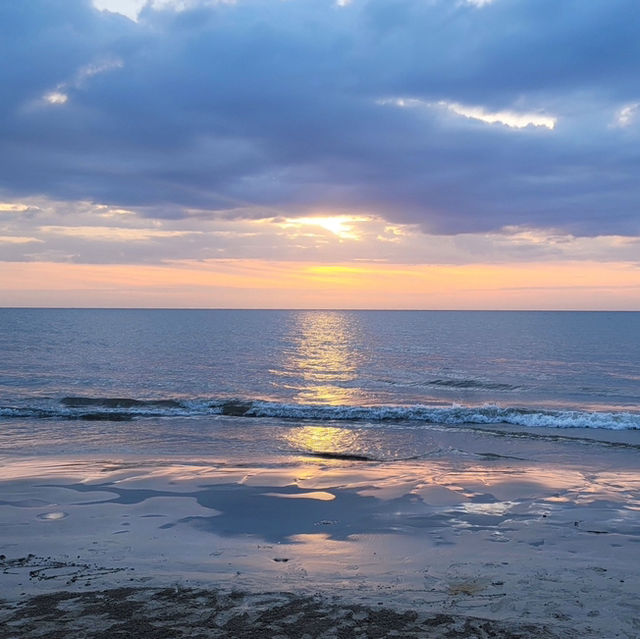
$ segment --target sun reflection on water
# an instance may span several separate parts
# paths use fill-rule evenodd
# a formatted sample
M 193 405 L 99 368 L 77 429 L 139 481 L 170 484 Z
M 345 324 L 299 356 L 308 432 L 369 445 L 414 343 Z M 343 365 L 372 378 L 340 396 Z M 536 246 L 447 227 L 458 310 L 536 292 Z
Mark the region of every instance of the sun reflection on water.
M 290 430 L 286 436 L 287 443 L 295 450 L 302 452 L 337 453 L 360 451 L 362 438 L 359 432 L 348 429 L 333 427 L 305 426 L 300 428 Z
M 361 351 L 359 347 L 359 329 L 356 316 L 348 313 L 335 311 L 313 311 L 297 313 L 291 350 L 286 353 L 281 370 L 271 370 L 273 374 L 286 380 L 282 385 L 286 388 L 294 390 L 296 401 L 309 404 L 346 405 L 358 404 L 364 400 L 363 393 L 354 383 L 358 377 L 358 368 Z

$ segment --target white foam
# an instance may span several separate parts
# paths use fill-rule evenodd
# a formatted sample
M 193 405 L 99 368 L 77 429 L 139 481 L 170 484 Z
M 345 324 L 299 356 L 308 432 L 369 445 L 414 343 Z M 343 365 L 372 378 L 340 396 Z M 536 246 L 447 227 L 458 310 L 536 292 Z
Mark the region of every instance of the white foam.
M 151 417 L 190 417 L 217 415 L 327 421 L 387 422 L 392 421 L 449 425 L 468 424 L 507 424 L 528 427 L 565 428 L 595 428 L 615 430 L 640 429 L 640 413 L 626 411 L 616 412 L 568 410 L 526 409 L 519 407 L 503 407 L 491 404 L 479 406 L 465 406 L 454 404 L 449 406 L 413 405 L 347 406 L 304 404 L 265 401 L 206 399 L 180 400 L 178 406 L 164 406 L 153 403 L 119 407 L 110 404 L 73 407 L 50 403 L 45 406 L 0 407 L 0 417 L 27 418 L 97 419 L 96 414 L 103 415 L 108 419 L 112 416 Z
M 486 405 L 478 407 L 467 407 L 456 405 L 448 407 L 435 407 L 422 405 L 365 407 L 353 406 L 327 406 L 284 404 L 265 402 L 255 402 L 246 415 L 261 417 L 273 417 L 324 420 L 386 421 L 393 420 L 411 421 L 435 424 L 508 424 L 531 427 L 576 428 L 601 428 L 615 430 L 640 429 L 640 414 L 625 412 L 587 412 L 572 410 L 559 411 L 543 410 L 533 410 L 511 407 L 505 408 L 494 405 Z

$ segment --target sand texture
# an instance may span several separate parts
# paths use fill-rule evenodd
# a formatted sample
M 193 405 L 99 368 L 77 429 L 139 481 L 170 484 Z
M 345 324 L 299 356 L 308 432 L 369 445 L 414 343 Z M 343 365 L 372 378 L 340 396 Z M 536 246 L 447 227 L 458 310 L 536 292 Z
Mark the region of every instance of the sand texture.
M 445 639 L 463 638 L 472 639 L 551 639 L 556 636 L 543 626 L 520 624 L 446 614 L 429 614 L 356 604 L 337 603 L 320 596 L 303 596 L 290 593 L 271 593 L 251 594 L 238 591 L 197 590 L 175 587 L 163 589 L 135 588 L 117 588 L 99 591 L 59 592 L 31 597 L 12 605 L 2 605 L 0 621 L 4 624 L 2 638 L 23 638 L 84 637 L 88 639 L 111 639 L 119 637 L 154 638 L 239 637 L 250 639 L 276 638 L 305 639 L 325 637 L 364 639 L 380 637 L 395 637 Z

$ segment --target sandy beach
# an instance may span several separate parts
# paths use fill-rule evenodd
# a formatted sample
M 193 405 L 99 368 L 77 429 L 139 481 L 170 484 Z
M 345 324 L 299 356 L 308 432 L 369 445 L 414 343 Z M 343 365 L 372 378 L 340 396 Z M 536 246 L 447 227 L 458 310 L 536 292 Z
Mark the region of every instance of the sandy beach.
M 0 615 L 3 637 L 107 636 L 226 637 L 621 637 L 640 637 L 640 564 L 638 558 L 640 475 L 637 465 L 640 431 L 556 431 L 502 438 L 496 427 L 470 434 L 456 428 L 440 435 L 443 451 L 454 437 L 467 437 L 467 456 L 444 454 L 411 460 L 373 461 L 302 455 L 261 459 L 204 457 L 188 460 L 174 456 L 151 459 L 139 455 L 103 457 L 4 457 L 2 472 L 0 586 L 3 600 Z

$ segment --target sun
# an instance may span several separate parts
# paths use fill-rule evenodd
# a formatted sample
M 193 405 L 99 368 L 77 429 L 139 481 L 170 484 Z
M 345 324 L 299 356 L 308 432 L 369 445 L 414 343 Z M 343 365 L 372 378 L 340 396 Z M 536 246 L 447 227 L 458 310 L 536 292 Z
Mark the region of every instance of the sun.
M 331 233 L 341 239 L 352 239 L 357 240 L 360 236 L 354 228 L 353 223 L 370 221 L 367 217 L 344 215 L 337 215 L 335 216 L 316 216 L 296 218 L 286 218 L 282 225 L 286 228 L 293 228 L 303 226 L 320 227 Z

